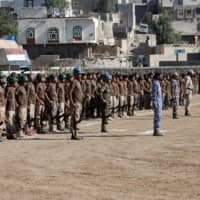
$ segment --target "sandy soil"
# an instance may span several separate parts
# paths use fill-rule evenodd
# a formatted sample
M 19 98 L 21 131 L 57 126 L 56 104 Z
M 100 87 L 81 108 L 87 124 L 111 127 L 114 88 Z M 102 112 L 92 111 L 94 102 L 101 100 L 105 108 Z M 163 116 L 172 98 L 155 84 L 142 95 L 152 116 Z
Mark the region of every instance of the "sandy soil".
M 163 118 L 162 129 L 166 133 L 165 137 L 152 137 L 152 111 L 146 111 L 138 112 L 136 117 L 130 119 L 116 120 L 111 121 L 109 127 L 110 132 L 108 135 L 99 133 L 100 127 L 100 120 L 89 121 L 81 123 L 81 134 L 85 139 L 81 141 L 70 141 L 70 135 L 65 134 L 55 135 L 51 134 L 43 136 L 38 135 L 28 140 L 18 141 L 6 141 L 0 145 L 0 200 L 115 200 L 200 200 L 200 105 L 198 105 L 200 97 L 196 97 L 193 101 L 194 105 L 192 108 L 192 117 L 187 118 L 183 116 L 183 110 L 179 111 L 181 119 L 177 120 L 171 120 L 171 110 L 165 112 Z

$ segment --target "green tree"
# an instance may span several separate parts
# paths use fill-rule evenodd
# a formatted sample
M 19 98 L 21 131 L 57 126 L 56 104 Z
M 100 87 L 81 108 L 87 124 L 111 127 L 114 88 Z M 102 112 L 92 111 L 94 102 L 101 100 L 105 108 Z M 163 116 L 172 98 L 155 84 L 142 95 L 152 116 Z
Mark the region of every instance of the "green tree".
M 97 2 L 97 7 L 95 11 L 100 12 L 109 13 L 115 11 L 115 6 L 117 2 L 116 0 L 99 0 L 98 4 Z
M 7 35 L 16 35 L 17 31 L 17 22 L 15 18 L 14 20 L 13 14 L 12 16 L 10 12 L 5 10 L 1 10 L 0 13 L 0 37 Z
M 181 39 L 179 34 L 175 33 L 175 32 L 172 26 L 172 18 L 169 13 L 165 12 L 159 17 L 158 21 L 154 22 L 154 27 L 157 37 L 158 44 L 167 44 L 180 43 Z
M 56 7 L 61 9 L 67 7 L 67 3 L 66 0 L 47 0 L 47 3 L 48 7 Z

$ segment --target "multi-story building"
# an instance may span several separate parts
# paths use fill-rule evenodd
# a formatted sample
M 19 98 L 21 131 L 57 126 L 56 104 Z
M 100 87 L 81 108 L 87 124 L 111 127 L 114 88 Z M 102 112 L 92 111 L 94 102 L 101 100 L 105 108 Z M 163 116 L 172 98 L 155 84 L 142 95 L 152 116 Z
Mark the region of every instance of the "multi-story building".
M 189 5 L 189 1 L 184 1 L 182 2 L 185 4 L 181 5 L 178 5 L 174 6 L 173 12 L 174 14 L 174 20 L 172 24 L 175 31 L 179 33 L 182 37 L 182 39 L 184 42 L 191 43 L 196 43 L 200 40 L 200 1 L 197 0 L 196 0 L 195 3 L 192 1 L 193 3 Z M 197 1 L 199 2 L 199 4 L 195 4 L 198 2 Z
M 13 10 L 14 4 L 14 0 L 0 0 L 0 8 L 12 8 Z
M 128 46 L 131 39 L 133 42 L 134 34 L 133 36 L 135 22 L 134 8 L 133 4 L 126 5 L 127 9 L 121 10 L 121 13 L 105 13 L 100 15 L 97 13 L 90 12 L 95 5 L 94 1 L 88 0 L 87 1 L 93 3 L 88 10 L 79 15 L 66 15 L 61 14 L 55 15 L 50 15 L 45 3 L 43 0 L 32 0 L 27 5 L 27 1 L 22 0 L 17 4 L 18 16 L 18 42 L 24 46 L 28 51 L 32 59 L 42 55 L 60 55 L 62 59 L 68 57 L 73 58 L 77 58 L 97 56 L 102 56 L 103 52 L 107 52 L 105 56 L 118 56 L 122 51 L 126 56 Z M 73 8 L 78 10 L 84 8 L 82 6 L 78 7 L 79 3 L 87 2 L 85 1 L 77 1 L 77 8 L 73 5 L 75 1 L 71 0 L 67 0 Z M 87 4 L 83 5 L 87 8 Z M 118 37 L 123 35 L 123 37 Z

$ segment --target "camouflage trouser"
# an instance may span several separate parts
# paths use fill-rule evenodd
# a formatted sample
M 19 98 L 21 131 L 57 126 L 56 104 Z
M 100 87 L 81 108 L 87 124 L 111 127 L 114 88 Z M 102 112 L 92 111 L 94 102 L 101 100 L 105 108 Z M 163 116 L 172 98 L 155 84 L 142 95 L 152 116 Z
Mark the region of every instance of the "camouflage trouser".
M 91 115 L 91 109 L 90 111 L 91 105 L 91 96 L 86 96 L 83 103 L 83 114 L 86 119 L 88 119 Z
M 173 98 L 172 105 L 172 112 L 173 118 L 177 117 L 178 115 L 179 99 L 179 96 L 176 96 L 174 100 Z
M 8 137 L 9 136 L 12 136 L 15 132 L 16 134 L 16 125 L 15 127 L 16 123 L 15 125 L 16 112 L 11 110 L 6 112 L 7 118 L 6 129 Z
M 115 115 L 116 111 L 117 112 L 119 101 L 118 103 L 118 98 L 115 96 L 111 96 L 110 99 L 110 103 L 112 115 Z
M 192 97 L 192 94 L 189 95 L 186 95 L 185 98 L 185 111 L 188 115 L 189 114 Z
M 144 108 L 146 109 L 150 109 L 151 107 L 151 93 L 145 93 L 144 96 Z
M 132 116 L 134 114 L 134 110 L 135 102 L 134 96 L 128 96 L 128 115 Z
M 35 104 L 31 104 L 29 105 L 28 116 L 28 123 L 30 128 L 33 129 L 34 128 L 35 116 Z
M 18 132 L 19 136 L 24 133 L 25 129 L 26 129 L 27 121 L 27 107 L 21 106 L 19 106 L 17 110 L 17 114 L 18 126 Z
M 57 102 L 53 102 L 51 105 L 50 109 L 51 121 L 51 129 L 54 131 L 57 127 L 57 120 L 58 106 Z
M 4 125 L 5 117 L 5 106 L 0 106 L 0 122 L 4 123 L 0 126 L 0 137 L 2 133 L 4 128 L 5 128 L 5 123 Z
M 36 128 L 39 129 L 43 128 L 44 113 L 45 108 L 44 105 L 39 104 L 39 102 L 37 102 L 36 105 Z
M 76 102 L 73 108 L 71 120 L 71 129 L 73 130 L 77 130 L 77 125 L 80 121 L 81 119 L 82 107 L 82 103 L 78 102 Z
M 65 119 L 64 121 L 65 117 L 64 115 L 65 113 L 65 103 L 63 102 L 59 103 L 58 104 L 58 126 L 60 130 L 63 130 L 65 127 Z
M 119 96 L 119 115 L 120 117 L 124 114 L 125 102 L 126 104 L 125 100 L 125 96 Z

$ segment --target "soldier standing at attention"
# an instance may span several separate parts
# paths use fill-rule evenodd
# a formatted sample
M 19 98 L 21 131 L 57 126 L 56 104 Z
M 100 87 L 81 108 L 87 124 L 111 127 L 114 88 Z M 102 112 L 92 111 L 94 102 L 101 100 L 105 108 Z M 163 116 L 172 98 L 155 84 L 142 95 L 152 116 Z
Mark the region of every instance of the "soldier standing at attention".
M 144 80 L 143 76 L 140 76 L 138 79 L 138 90 L 139 88 L 138 96 L 139 106 L 139 110 L 143 110 L 144 108 Z
M 192 78 L 191 78 L 194 72 L 192 71 L 194 70 L 190 70 L 186 76 L 185 75 L 184 82 L 184 90 L 185 106 L 185 116 L 189 116 L 191 115 L 190 112 L 190 106 L 192 98 L 194 86 L 193 85 Z
M 73 110 L 71 120 L 71 130 L 72 134 L 71 139 L 74 140 L 79 140 L 83 138 L 78 137 L 78 128 L 77 126 L 78 124 L 81 120 L 82 107 L 84 95 L 82 90 L 81 83 L 81 77 L 82 71 L 80 67 L 76 67 L 73 72 L 74 74 L 74 79 L 71 86 L 70 93 L 70 103 L 73 108 Z
M 27 113 L 28 101 L 26 89 L 26 84 L 28 81 L 28 79 L 26 75 L 25 74 L 21 74 L 18 81 L 19 86 L 17 87 L 16 92 L 16 99 L 17 111 L 16 115 L 17 117 L 18 125 L 17 130 L 18 128 L 18 132 L 17 136 L 20 138 L 21 138 L 25 137 L 25 133 L 27 126 Z
M 6 115 L 7 121 L 6 125 L 7 135 L 7 139 L 17 139 L 16 130 L 16 125 L 15 127 L 16 119 L 16 95 L 15 95 L 17 84 L 17 76 L 15 75 L 10 75 L 7 80 L 8 82 L 6 93 Z
M 124 114 L 125 103 L 124 88 L 124 84 L 123 77 L 121 74 L 118 82 L 119 92 L 119 117 L 122 118 Z
M 0 142 L 2 142 L 2 133 L 3 129 L 2 127 L 4 123 L 5 117 L 5 87 L 4 89 L 5 81 L 5 76 L 0 70 Z
M 65 87 L 64 83 L 65 85 L 65 81 L 66 77 L 65 74 L 62 73 L 61 75 L 60 73 L 58 77 L 59 81 L 57 85 L 57 89 L 58 101 L 58 130 L 63 131 L 65 130 L 65 119 L 64 121 L 65 113 Z
M 37 79 L 36 88 L 36 128 L 38 133 L 43 134 L 45 133 L 43 128 L 44 126 L 43 122 L 44 120 L 45 103 L 45 88 L 46 90 L 45 82 L 45 78 L 43 74 L 37 74 L 36 81 Z
M 30 129 L 30 131 L 34 131 L 33 130 L 35 126 L 35 113 L 36 101 L 36 97 L 35 86 L 33 82 L 34 80 L 34 75 L 32 74 L 29 75 L 29 80 L 27 84 L 27 88 L 28 104 L 28 125 Z
M 144 83 L 144 108 L 146 109 L 150 109 L 151 107 L 151 96 L 152 90 L 151 92 L 152 86 L 150 77 L 150 73 L 149 75 L 146 75 Z
M 173 119 L 179 119 L 178 116 L 178 108 L 179 104 L 180 90 L 178 82 L 179 76 L 177 72 L 176 72 L 172 75 L 171 86 L 171 93 L 172 109 L 172 113 L 173 111 L 172 115 Z
M 71 88 L 71 87 L 73 80 L 73 74 L 69 73 L 66 74 L 65 90 L 65 117 L 64 119 L 65 123 L 65 127 L 66 129 L 70 129 L 70 110 L 71 112 L 70 107 L 70 93 L 69 95 Z
M 57 127 L 57 120 L 58 104 L 58 97 L 56 88 L 57 86 L 57 77 L 53 74 L 51 74 L 49 78 L 49 83 L 46 90 L 46 98 L 48 102 L 50 107 L 49 106 L 50 118 L 50 131 L 54 132 L 58 132 Z
M 160 84 L 161 76 L 159 72 L 155 73 L 153 82 L 152 91 L 153 108 L 154 112 L 154 136 L 163 136 L 160 131 L 162 112 L 163 103 L 162 94 L 162 90 Z
M 133 76 L 132 74 L 129 78 L 128 83 L 127 81 L 128 95 L 128 116 L 133 116 L 134 112 L 134 85 Z
M 109 82 L 112 78 L 109 74 L 105 74 L 102 76 L 103 80 L 101 91 L 101 106 L 102 116 L 101 114 L 102 118 L 101 131 L 103 133 L 109 132 L 107 130 L 108 119 L 110 115 L 110 88 L 108 82 L 109 84 Z

